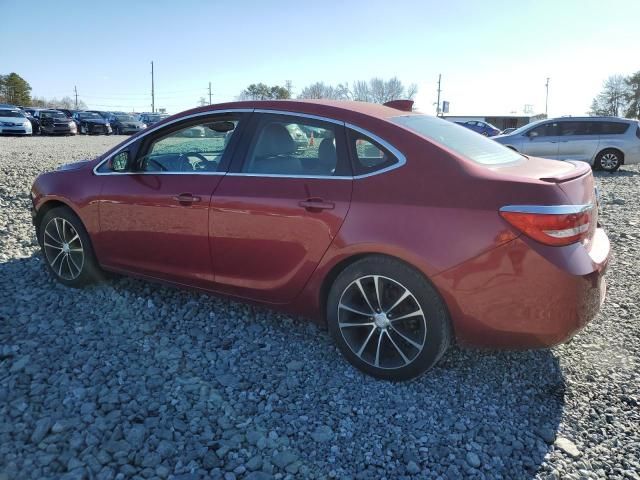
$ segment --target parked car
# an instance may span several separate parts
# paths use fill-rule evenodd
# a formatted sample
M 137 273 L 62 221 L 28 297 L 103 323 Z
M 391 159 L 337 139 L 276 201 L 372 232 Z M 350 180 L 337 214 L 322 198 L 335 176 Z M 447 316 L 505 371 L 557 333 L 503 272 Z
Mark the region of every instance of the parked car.
M 494 137 L 495 141 L 524 154 L 559 160 L 577 160 L 586 162 L 594 168 L 614 172 L 623 164 L 640 164 L 640 123 L 636 120 L 612 117 L 562 117 L 530 123 L 506 135 Z
M 63 112 L 68 118 L 72 118 L 74 113 L 78 111 L 78 110 L 69 109 L 57 108 L 56 110 Z
M 17 108 L 0 108 L 0 134 L 23 135 L 32 135 L 32 126 L 25 113 Z
M 140 121 L 144 123 L 148 126 L 149 126 L 153 125 L 170 116 L 167 114 L 154 114 L 156 113 L 148 114 L 144 113 L 140 115 L 139 120 Z
M 87 112 L 95 113 L 99 115 L 106 120 L 108 120 L 112 115 L 112 113 L 107 111 L 91 110 L 87 110 Z
M 464 122 L 454 122 L 476 132 L 484 136 L 492 137 L 500 134 L 501 132 L 498 128 L 491 124 L 483 121 L 468 121 Z
M 305 132 L 301 129 L 299 125 L 295 124 L 287 125 L 287 129 L 290 135 L 298 147 L 298 148 L 302 148 L 306 149 L 310 144 L 309 138 Z
M 112 128 L 114 133 L 119 135 L 124 134 L 131 134 L 136 133 L 141 130 L 148 126 L 131 115 L 127 114 L 114 114 L 109 118 L 109 122 Z
M 35 115 L 35 112 L 41 109 L 30 107 L 23 107 L 23 110 L 27 116 L 27 118 L 30 122 L 32 126 L 32 133 L 35 135 L 40 133 L 39 120 Z
M 74 113 L 73 119 L 77 126 L 78 133 L 83 134 L 103 134 L 108 135 L 112 133 L 112 127 L 109 121 L 97 113 L 89 111 L 82 112 L 78 112 Z
M 40 135 L 52 135 L 56 134 L 71 135 L 77 135 L 77 129 L 76 125 L 72 119 L 66 116 L 63 112 L 56 110 L 37 110 L 35 114 L 39 121 L 40 131 Z
M 41 174 L 32 186 L 33 220 L 49 273 L 66 286 L 80 287 L 96 279 L 104 269 L 232 296 L 312 318 L 326 325 L 341 350 L 352 364 L 373 376 L 397 380 L 413 378 L 433 366 L 451 343 L 486 347 L 545 347 L 566 341 L 596 314 L 605 296 L 604 274 L 611 253 L 607 235 L 599 225 L 592 171 L 585 163 L 560 162 L 525 156 L 446 120 L 380 105 L 356 102 L 250 101 L 209 106 L 186 111 L 127 140 L 93 160 L 69 164 L 55 172 Z M 300 150 L 286 127 L 293 124 L 322 129 L 321 144 Z M 181 137 L 180 132 L 197 125 L 220 135 L 195 139 Z

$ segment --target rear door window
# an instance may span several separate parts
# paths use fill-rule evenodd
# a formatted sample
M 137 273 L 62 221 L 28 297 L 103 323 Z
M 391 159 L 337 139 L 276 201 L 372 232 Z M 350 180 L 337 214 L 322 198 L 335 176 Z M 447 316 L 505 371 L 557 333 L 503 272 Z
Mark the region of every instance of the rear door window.
M 261 114 L 241 172 L 253 175 L 303 177 L 327 177 L 351 175 L 351 170 L 348 164 L 348 157 L 344 151 L 343 128 L 338 124 L 302 117 L 273 114 Z

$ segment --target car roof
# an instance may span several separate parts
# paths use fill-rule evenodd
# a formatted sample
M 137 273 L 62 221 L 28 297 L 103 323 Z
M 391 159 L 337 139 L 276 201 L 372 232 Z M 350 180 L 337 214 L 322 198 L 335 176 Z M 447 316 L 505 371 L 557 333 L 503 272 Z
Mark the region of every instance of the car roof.
M 566 116 L 564 117 L 560 117 L 548 119 L 550 121 L 592 121 L 596 120 L 598 121 L 602 121 L 621 122 L 619 121 L 628 122 L 633 122 L 637 120 L 618 117 L 608 116 L 582 116 L 578 117 Z
M 393 117 L 419 114 L 419 112 L 407 112 L 379 104 L 355 101 L 331 100 L 257 100 L 255 101 L 239 101 L 200 107 L 181 112 L 180 116 L 224 109 L 278 110 L 284 112 L 293 112 L 339 119 L 346 121 L 363 117 L 371 117 L 385 120 Z

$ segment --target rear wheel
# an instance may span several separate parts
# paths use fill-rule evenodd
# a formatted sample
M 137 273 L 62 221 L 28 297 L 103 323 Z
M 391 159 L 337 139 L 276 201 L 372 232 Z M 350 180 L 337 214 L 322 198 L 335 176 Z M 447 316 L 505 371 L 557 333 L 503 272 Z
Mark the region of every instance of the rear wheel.
M 100 270 L 94 256 L 90 239 L 80 219 L 69 209 L 65 207 L 56 207 L 45 213 L 40 222 L 38 230 L 38 238 L 48 269 L 56 279 L 65 285 L 78 288 L 100 278 Z
M 603 170 L 612 173 L 616 171 L 621 166 L 623 158 L 621 152 L 617 150 L 613 149 L 606 149 L 599 153 L 596 158 L 594 166 L 597 169 Z
M 443 355 L 450 343 L 450 324 L 445 305 L 435 290 L 420 273 L 403 263 L 385 256 L 369 256 L 355 262 L 340 273 L 330 290 L 327 303 L 327 313 L 329 330 L 344 355 L 355 367 L 375 377 L 391 380 L 406 380 L 417 377 L 432 367 Z

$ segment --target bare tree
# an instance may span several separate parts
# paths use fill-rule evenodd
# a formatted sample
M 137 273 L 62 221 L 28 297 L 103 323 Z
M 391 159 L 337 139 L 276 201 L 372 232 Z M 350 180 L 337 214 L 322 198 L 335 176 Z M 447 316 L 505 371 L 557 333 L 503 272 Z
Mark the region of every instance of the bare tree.
M 592 115 L 620 116 L 625 108 L 629 94 L 629 86 L 624 76 L 620 75 L 612 75 L 604 82 L 602 91 L 597 95 L 592 102 L 590 112 L 588 112 Z
M 417 94 L 418 90 L 418 86 L 416 83 L 412 83 L 407 87 L 406 94 L 406 98 L 409 99 L 413 100 Z
M 360 80 L 353 83 L 353 87 L 352 98 L 357 101 L 367 102 L 371 101 L 371 97 L 368 82 Z

